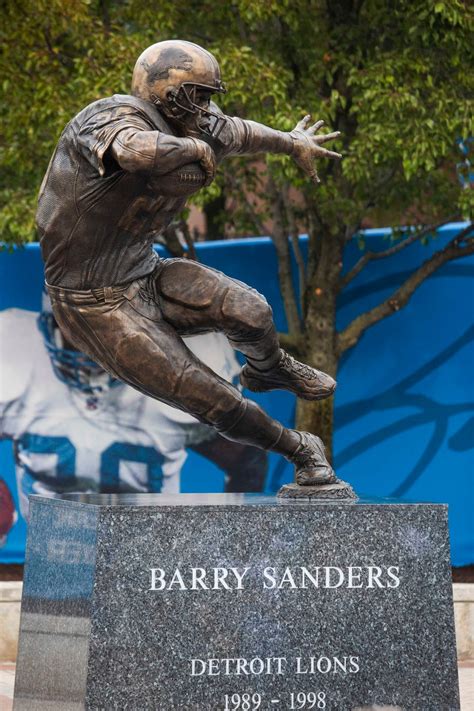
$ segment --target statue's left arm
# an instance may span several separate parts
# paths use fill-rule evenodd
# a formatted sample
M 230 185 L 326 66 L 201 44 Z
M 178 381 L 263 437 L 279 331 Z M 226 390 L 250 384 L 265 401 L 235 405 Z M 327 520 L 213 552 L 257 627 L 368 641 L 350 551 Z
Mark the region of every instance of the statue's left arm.
M 323 148 L 322 144 L 337 138 L 341 135 L 338 131 L 326 134 L 317 134 L 318 130 L 325 124 L 321 120 L 310 126 L 310 116 L 306 115 L 291 132 L 278 131 L 262 124 L 252 121 L 244 120 L 237 117 L 227 117 L 226 131 L 228 143 L 225 155 L 235 155 L 264 153 L 283 154 L 290 155 L 293 159 L 315 183 L 320 182 L 314 163 L 315 159 L 319 157 L 338 159 L 342 157 L 339 153 Z

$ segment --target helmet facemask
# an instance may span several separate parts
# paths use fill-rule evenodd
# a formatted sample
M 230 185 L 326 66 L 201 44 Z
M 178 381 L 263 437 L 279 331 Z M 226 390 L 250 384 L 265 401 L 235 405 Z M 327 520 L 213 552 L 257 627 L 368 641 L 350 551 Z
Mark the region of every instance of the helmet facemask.
M 155 98 L 154 103 L 162 109 L 171 118 L 182 126 L 185 130 L 187 135 L 194 135 L 198 137 L 203 133 L 214 139 L 218 139 L 226 124 L 226 118 L 220 114 L 208 108 L 211 95 L 215 93 L 225 93 L 226 89 L 221 82 L 216 86 L 191 82 L 183 82 L 177 87 L 170 88 L 167 92 L 165 101 Z

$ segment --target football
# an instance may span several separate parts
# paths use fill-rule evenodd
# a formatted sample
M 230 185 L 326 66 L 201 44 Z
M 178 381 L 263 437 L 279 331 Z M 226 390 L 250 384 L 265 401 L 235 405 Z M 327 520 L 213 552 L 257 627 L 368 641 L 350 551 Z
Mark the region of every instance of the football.
M 6 483 L 3 479 L 0 479 L 0 546 L 6 541 L 2 541 L 3 537 L 5 537 L 16 521 L 18 516 L 15 510 L 15 506 L 12 495 Z
M 150 182 L 153 189 L 160 194 L 169 196 L 184 197 L 190 196 L 196 192 L 204 186 L 206 179 L 206 174 L 198 162 L 183 165 L 166 174 L 153 177 Z

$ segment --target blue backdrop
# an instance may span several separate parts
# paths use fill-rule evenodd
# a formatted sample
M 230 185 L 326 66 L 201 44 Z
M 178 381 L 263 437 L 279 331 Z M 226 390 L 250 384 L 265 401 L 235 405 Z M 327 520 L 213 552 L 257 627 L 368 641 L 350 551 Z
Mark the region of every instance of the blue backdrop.
M 360 494 L 381 497 L 401 497 L 414 501 L 444 502 L 449 504 L 453 565 L 464 565 L 474 562 L 474 529 L 472 522 L 474 491 L 472 480 L 474 436 L 474 389 L 472 377 L 474 326 L 472 321 L 474 258 L 448 263 L 420 287 L 406 308 L 370 329 L 355 347 L 344 356 L 338 376 L 335 422 L 335 463 L 338 474 L 351 482 Z M 369 264 L 339 298 L 338 327 L 343 328 L 359 313 L 370 308 L 394 291 L 409 273 L 464 226 L 452 224 L 444 227 L 428 245 L 415 244 L 394 257 Z M 285 330 L 285 320 L 276 277 L 277 269 L 276 255 L 270 238 L 249 239 L 203 243 L 197 246 L 199 260 L 255 287 L 265 295 L 273 307 L 278 329 Z M 43 277 L 39 247 L 35 244 L 0 254 L 0 309 L 15 307 L 39 311 Z M 223 476 L 218 468 L 191 452 L 182 473 L 182 491 L 223 491 Z M 288 425 L 293 425 L 295 400 L 287 393 L 252 395 L 269 412 Z M 6 547 L 0 550 L 0 562 L 22 562 L 24 553 L 25 525 L 21 520 L 10 533 Z M 271 455 L 266 489 L 273 492 L 292 478 L 292 468 L 281 458 Z M 0 442 L 0 476 L 5 478 L 16 495 L 11 442 Z M 368 230 L 365 234 L 367 247 L 374 250 L 385 249 L 390 230 Z M 361 255 L 355 241 L 347 251 L 345 269 L 349 268 Z M 300 239 L 305 250 L 307 240 Z

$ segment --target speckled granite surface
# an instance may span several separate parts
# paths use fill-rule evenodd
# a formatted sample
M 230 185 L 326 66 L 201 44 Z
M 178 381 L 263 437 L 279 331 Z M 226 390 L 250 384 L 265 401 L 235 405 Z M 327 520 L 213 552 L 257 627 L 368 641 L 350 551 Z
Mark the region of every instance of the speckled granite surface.
M 446 508 L 439 505 L 372 502 L 320 503 L 238 495 L 150 496 L 98 497 L 51 501 L 38 497 L 32 502 L 16 687 L 16 709 L 54 708 L 192 710 L 324 708 L 348 710 L 388 707 L 414 711 L 445 711 L 459 709 L 454 638 Z M 47 684 L 39 679 L 47 669 Z

